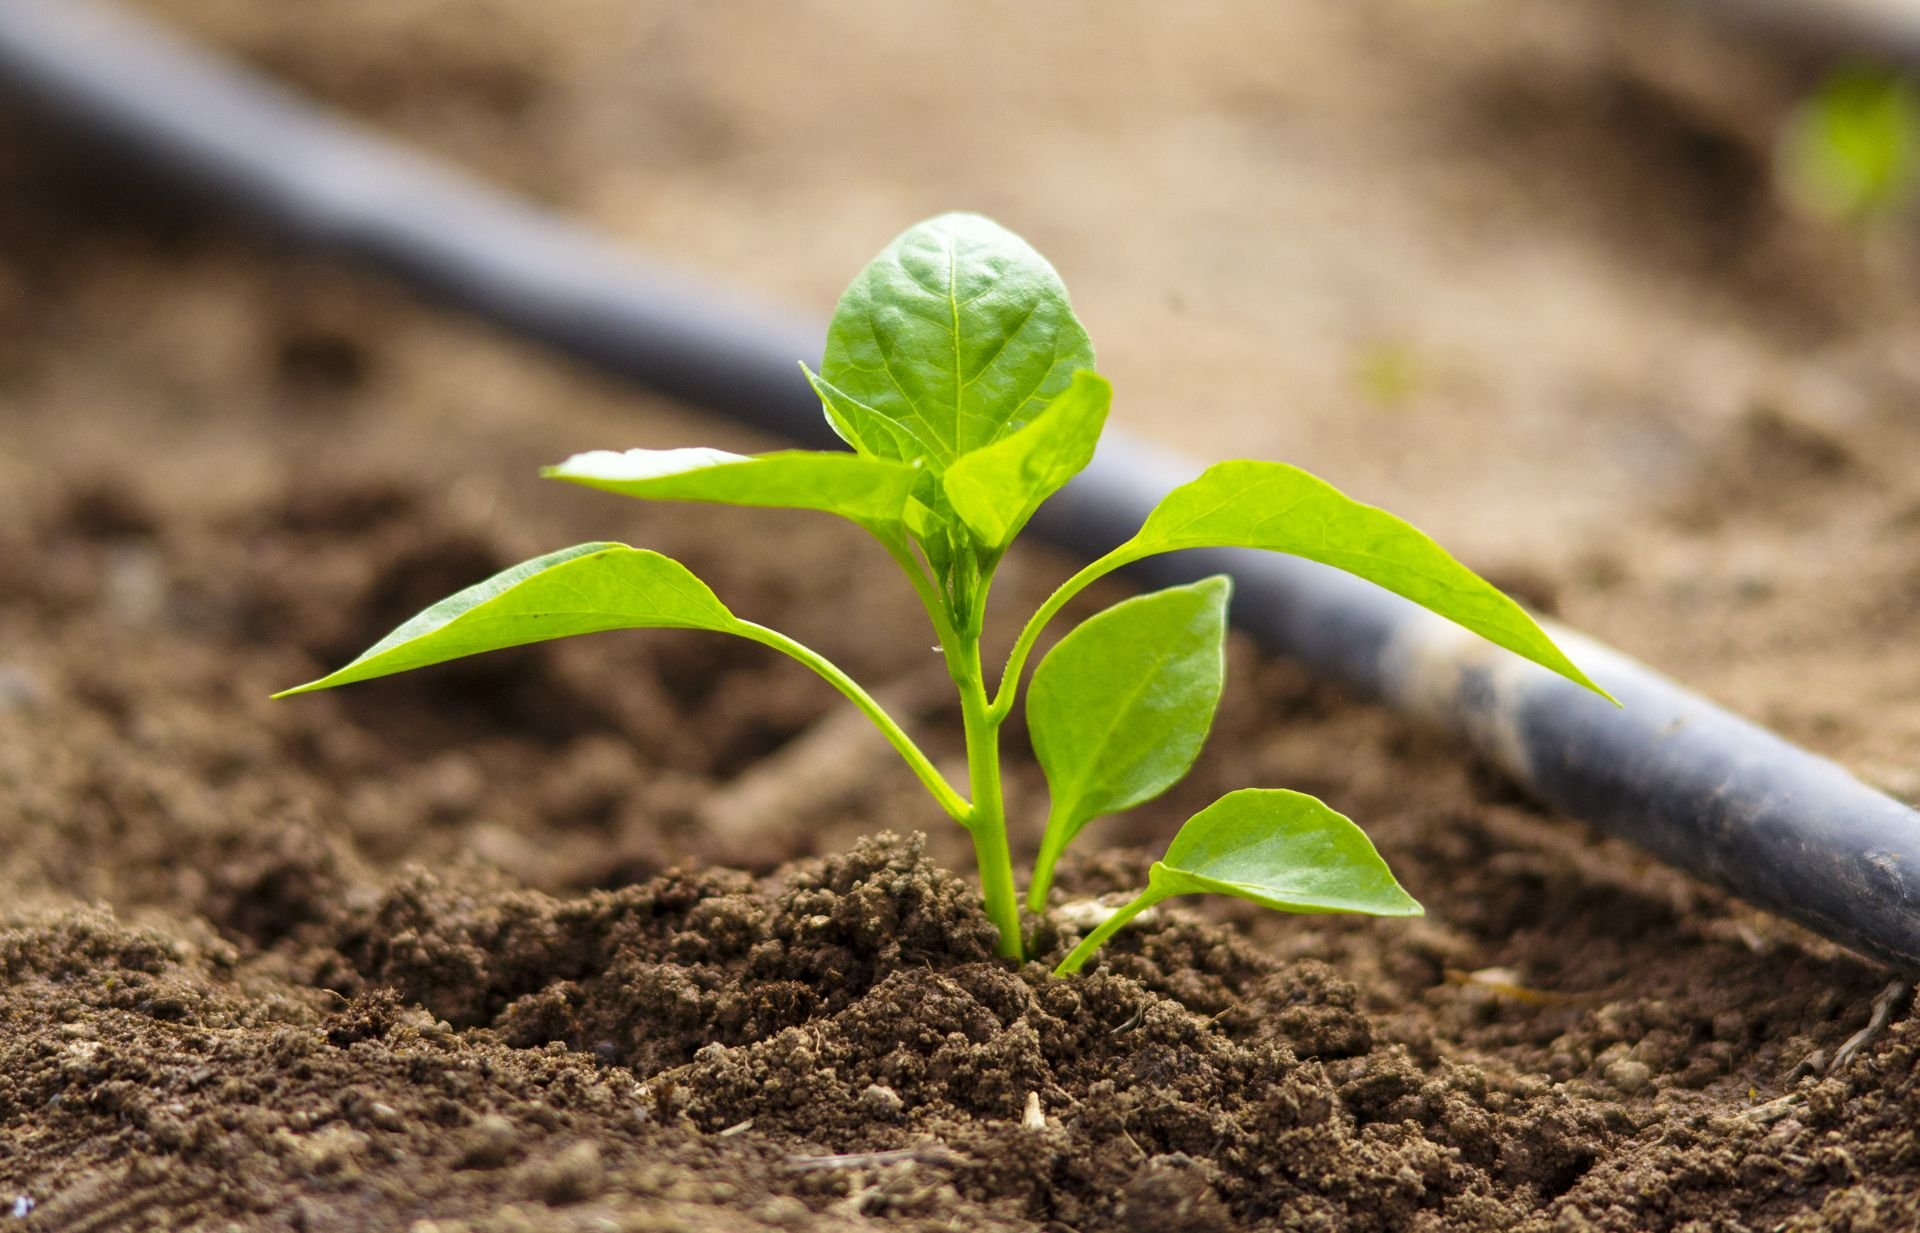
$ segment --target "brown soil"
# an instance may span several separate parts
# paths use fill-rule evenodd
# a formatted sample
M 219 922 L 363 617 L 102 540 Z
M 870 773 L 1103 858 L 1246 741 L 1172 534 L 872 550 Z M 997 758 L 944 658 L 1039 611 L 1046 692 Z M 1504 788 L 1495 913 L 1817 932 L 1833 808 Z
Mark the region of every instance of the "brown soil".
M 758 442 L 576 371 L 363 280 L 145 199 L 23 116 L 0 114 L 0 1228 L 755 1229 L 1894 1230 L 1920 1226 L 1920 1021 L 1907 1016 L 1832 1074 L 1824 1065 L 1866 1021 L 1887 974 L 1530 804 L 1450 744 L 1240 646 L 1214 743 L 1187 785 L 1093 832 L 1063 876 L 1062 902 L 1132 886 L 1178 819 L 1224 790 L 1256 783 L 1316 791 L 1361 820 L 1431 915 L 1415 923 L 1268 916 L 1234 904 L 1162 908 L 1074 982 L 993 962 L 966 849 L 883 745 L 802 669 L 716 636 L 613 636 L 507 654 L 288 704 L 264 696 L 352 653 L 422 604 L 527 554 L 586 538 L 626 538 L 686 559 L 737 609 L 789 629 L 904 703 L 940 761 L 961 753 L 920 618 L 883 559 L 837 525 L 633 505 L 533 483 L 536 465 L 587 446 Z M 323 6 L 156 0 L 153 6 L 384 125 L 659 249 L 818 309 L 882 236 L 934 209 L 982 204 L 1030 232 L 1062 264 L 1123 392 L 1129 426 L 1199 453 L 1288 456 L 1415 517 L 1526 596 L 1903 793 L 1920 792 L 1920 498 L 1912 245 L 1825 230 L 1785 212 L 1768 188 L 1766 138 L 1808 71 L 1773 54 L 1607 4 L 1201 6 L 1168 31 L 1148 6 L 1059 6 L 1013 34 L 971 3 L 912 17 L 857 6 L 689 8 L 372 0 Z M 1038 550 L 1008 563 L 1001 624 L 1067 568 Z M 1009 804 L 1031 818 L 1045 786 L 1016 749 Z

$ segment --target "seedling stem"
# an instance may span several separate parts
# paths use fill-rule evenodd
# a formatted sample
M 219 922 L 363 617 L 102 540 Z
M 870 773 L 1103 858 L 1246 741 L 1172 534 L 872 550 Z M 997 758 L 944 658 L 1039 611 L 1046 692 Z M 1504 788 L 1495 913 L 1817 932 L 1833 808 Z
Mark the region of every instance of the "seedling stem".
M 836 688 L 867 716 L 890 742 L 948 815 L 966 826 L 973 814 L 972 806 L 948 782 L 912 739 L 867 691 L 826 657 L 776 630 L 750 622 L 740 621 L 733 632 L 781 651 L 812 669 Z
M 1005 814 L 1000 762 L 1000 722 L 992 717 L 981 681 L 978 641 L 970 639 L 967 650 L 972 674 L 968 679 L 956 679 L 961 695 L 973 807 L 968 823 L 976 854 L 986 913 L 999 933 L 998 954 L 1019 960 L 1024 954 L 1018 895 L 1015 883 Z

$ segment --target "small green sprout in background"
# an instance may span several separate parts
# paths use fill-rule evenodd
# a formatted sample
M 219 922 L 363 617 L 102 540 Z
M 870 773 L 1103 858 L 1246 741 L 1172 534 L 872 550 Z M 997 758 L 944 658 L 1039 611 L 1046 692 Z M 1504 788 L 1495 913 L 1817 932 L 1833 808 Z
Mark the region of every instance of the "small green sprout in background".
M 1026 957 L 1001 781 L 1000 738 L 1033 651 L 1053 616 L 1094 580 L 1147 556 L 1189 548 L 1241 547 L 1291 553 L 1351 572 L 1425 606 L 1518 654 L 1600 693 L 1517 605 L 1411 526 L 1285 463 L 1221 462 L 1167 495 L 1131 539 L 1066 580 L 1023 627 L 997 680 L 990 683 L 980 653 L 988 589 L 1008 547 L 1042 503 L 1090 463 L 1112 395 L 1056 271 L 1021 239 L 980 215 L 948 214 L 910 228 L 855 279 L 835 312 L 820 373 L 802 369 L 851 452 L 790 450 L 747 457 L 710 449 L 594 451 L 547 470 L 548 476 L 638 498 L 826 511 L 860 524 L 891 554 L 922 601 L 959 694 L 969 767 L 966 793 L 953 786 L 873 697 L 829 660 L 779 632 L 737 616 L 683 565 L 657 553 L 612 543 L 586 543 L 525 562 L 421 612 L 343 668 L 286 694 L 324 689 L 504 647 L 614 629 L 673 627 L 722 631 L 759 642 L 804 662 L 860 708 L 889 740 L 947 814 L 970 832 L 1000 954 Z M 1039 661 L 1027 697 L 1027 723 L 1053 798 L 1028 886 L 1028 908 L 1044 912 L 1056 862 L 1088 822 L 1155 798 L 1184 776 L 1201 749 L 1221 697 L 1230 581 L 1222 576 L 1125 600 L 1084 621 Z M 1354 823 L 1312 797 L 1286 790 L 1234 791 L 1186 821 L 1140 894 L 1087 937 L 1056 969 L 1072 974 L 1126 921 L 1165 897 L 1197 893 L 1229 894 L 1286 912 L 1422 913 Z
M 1382 339 L 1371 342 L 1356 350 L 1351 369 L 1352 379 L 1360 394 L 1373 406 L 1382 410 L 1398 410 L 1407 406 L 1429 383 L 1428 365 L 1414 347 L 1403 341 Z
M 1920 181 L 1920 93 L 1908 79 L 1885 70 L 1857 68 L 1834 73 L 1795 111 L 1780 139 L 1777 161 L 1783 189 L 1794 204 L 1822 218 L 1860 227 L 1897 213 L 1911 201 Z

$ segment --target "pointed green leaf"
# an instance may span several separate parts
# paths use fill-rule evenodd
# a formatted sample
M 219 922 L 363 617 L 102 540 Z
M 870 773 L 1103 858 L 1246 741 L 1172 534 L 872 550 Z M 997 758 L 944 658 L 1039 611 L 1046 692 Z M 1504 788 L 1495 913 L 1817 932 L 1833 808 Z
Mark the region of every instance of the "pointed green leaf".
M 1008 545 L 1042 503 L 1080 472 L 1091 460 L 1111 404 L 1111 384 L 1094 372 L 1083 370 L 1075 373 L 1071 384 L 1031 421 L 1015 432 L 956 460 L 942 478 L 952 506 L 986 547 L 998 549 Z
M 628 628 L 668 627 L 735 631 L 740 623 L 700 580 L 671 557 L 614 543 L 587 543 L 529 560 L 431 606 L 391 632 L 353 662 L 328 675 L 275 696 L 299 694 L 383 676 L 488 651 L 580 634 Z
M 1094 366 L 1091 344 L 1071 309 L 1066 290 L 1055 270 L 1022 239 L 982 216 L 957 212 L 922 222 L 898 237 L 857 277 L 842 298 L 831 323 L 822 368 L 823 379 L 848 398 L 909 428 L 925 445 L 929 465 L 943 470 L 953 459 L 1020 428 L 1066 387 L 1076 370 Z M 870 447 L 882 444 L 856 427 Z
M 1230 894 L 1281 911 L 1304 913 L 1353 912 L 1384 916 L 1418 916 L 1425 910 L 1401 888 L 1368 838 L 1352 821 L 1309 795 L 1279 789 L 1245 789 L 1228 794 L 1184 823 L 1162 860 L 1151 868 L 1148 892 L 1156 898 L 1193 893 Z
M 904 522 L 915 539 L 928 543 L 935 539 L 942 524 L 936 506 L 915 495 L 909 498 L 904 514 Z
M 1342 569 L 1404 597 L 1580 685 L 1611 698 L 1564 655 L 1525 611 L 1413 526 L 1379 508 L 1353 500 L 1319 478 L 1288 464 L 1244 460 L 1219 463 L 1163 498 L 1122 552 L 1129 559 L 1185 548 L 1242 547 L 1284 552 Z
M 953 510 L 939 476 L 923 467 L 919 473 L 920 477 L 910 496 L 903 516 L 908 529 L 928 553 L 930 560 L 937 553 L 944 551 L 947 528 L 953 520 Z M 936 573 L 945 567 L 935 562 Z
M 1127 809 L 1165 791 L 1186 773 L 1203 745 L 1222 692 L 1229 578 L 1219 576 L 1125 600 L 1087 620 L 1061 640 L 1037 668 L 1027 698 L 1027 717 L 1036 754 L 1046 774 L 1052 799 L 1041 861 L 1047 866 L 1090 818 Z
M 644 499 L 674 500 L 821 511 L 838 514 L 866 525 L 897 523 L 903 519 L 907 500 L 921 472 L 912 465 L 852 453 L 793 450 L 747 457 L 705 447 L 662 450 L 595 451 L 579 454 L 542 472 L 548 477 Z
M 928 444 L 917 437 L 911 428 L 865 405 L 818 376 L 803 362 L 802 371 L 822 402 L 828 422 L 840 438 L 862 454 L 894 460 L 921 458 L 935 452 Z
M 1118 931 L 1147 908 L 1170 897 L 1189 894 L 1219 894 L 1245 899 L 1275 910 L 1296 913 L 1358 913 L 1382 916 L 1420 916 L 1425 909 L 1401 888 L 1366 836 L 1354 823 L 1311 796 L 1287 790 L 1247 789 L 1227 794 L 1183 824 L 1163 859 L 1151 865 L 1147 888 L 1082 939 L 1054 970 L 1057 977 L 1076 973 Z

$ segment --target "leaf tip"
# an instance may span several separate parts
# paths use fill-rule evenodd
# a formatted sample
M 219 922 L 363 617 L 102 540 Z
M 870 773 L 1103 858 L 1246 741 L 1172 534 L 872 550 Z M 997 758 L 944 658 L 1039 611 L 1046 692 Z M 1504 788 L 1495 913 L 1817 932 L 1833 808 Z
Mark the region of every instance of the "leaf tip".
M 1193 591 L 1211 598 L 1217 596 L 1223 605 L 1231 598 L 1234 588 L 1234 581 L 1231 575 L 1222 573 L 1208 576 L 1192 584 Z
M 1559 656 L 1559 662 L 1544 664 L 1567 681 L 1597 695 L 1618 708 L 1624 709 L 1625 704 L 1593 679 L 1567 656 L 1562 651 Z
M 1070 381 L 1094 388 L 1110 397 L 1113 390 L 1112 382 L 1093 367 L 1079 367 L 1074 370 Z
M 541 478 L 559 480 L 569 482 L 581 482 L 585 477 L 581 474 L 580 465 L 593 454 L 612 454 L 612 451 L 591 451 L 587 453 L 577 453 L 569 456 L 558 463 L 540 467 L 539 474 Z
M 1371 912 L 1371 915 L 1401 918 L 1418 918 L 1427 915 L 1424 905 L 1405 891 L 1403 887 L 1398 889 L 1404 902 L 1390 909 L 1382 909 Z

